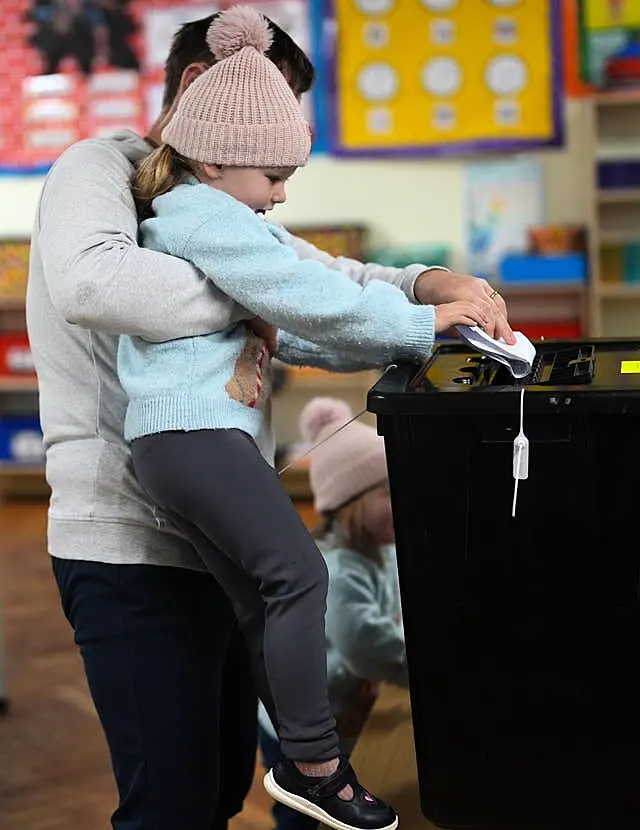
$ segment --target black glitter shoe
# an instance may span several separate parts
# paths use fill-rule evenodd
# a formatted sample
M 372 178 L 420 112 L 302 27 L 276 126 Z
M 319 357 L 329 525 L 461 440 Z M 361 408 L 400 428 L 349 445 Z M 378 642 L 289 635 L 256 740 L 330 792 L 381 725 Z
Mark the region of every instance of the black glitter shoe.
M 291 760 L 286 759 L 279 762 L 264 778 L 265 789 L 273 799 L 291 808 L 307 815 L 336 830 L 394 830 L 398 825 L 398 817 L 392 808 L 373 796 L 361 786 L 352 767 L 346 758 L 341 757 L 337 771 L 327 777 L 316 777 L 303 775 Z M 349 800 L 341 799 L 337 794 L 348 786 L 353 789 L 353 797 Z

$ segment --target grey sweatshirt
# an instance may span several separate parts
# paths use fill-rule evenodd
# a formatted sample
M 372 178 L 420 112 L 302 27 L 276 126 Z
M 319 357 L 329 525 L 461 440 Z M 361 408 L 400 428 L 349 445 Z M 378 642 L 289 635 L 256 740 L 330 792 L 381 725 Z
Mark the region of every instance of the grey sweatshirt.
M 61 156 L 46 178 L 35 216 L 27 294 L 27 327 L 39 382 L 40 414 L 46 449 L 46 475 L 52 491 L 48 525 L 49 552 L 56 557 L 119 564 L 151 564 L 203 569 L 191 546 L 159 515 L 135 479 L 122 428 L 127 401 L 116 375 L 117 335 L 124 334 L 159 341 L 204 334 L 224 328 L 233 321 L 234 304 L 186 261 L 137 246 L 138 222 L 129 184 L 134 165 L 152 148 L 132 132 L 122 132 L 109 139 L 90 139 L 74 145 Z M 377 278 L 398 285 L 413 300 L 414 279 L 426 268 L 421 264 L 398 270 L 330 256 L 290 234 L 287 240 L 301 258 L 314 258 L 363 284 Z M 264 436 L 262 449 L 267 458 L 272 450 L 269 436 Z

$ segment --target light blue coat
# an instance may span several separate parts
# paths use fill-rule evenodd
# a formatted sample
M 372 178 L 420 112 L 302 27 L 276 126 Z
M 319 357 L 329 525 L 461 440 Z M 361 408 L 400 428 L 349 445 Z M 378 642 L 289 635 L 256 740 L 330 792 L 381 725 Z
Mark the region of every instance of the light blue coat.
M 412 305 L 402 291 L 386 282 L 372 281 L 363 287 L 317 261 L 301 260 L 287 243 L 287 233 L 256 215 L 251 209 L 221 191 L 192 179 L 153 201 L 155 216 L 141 224 L 142 245 L 188 260 L 238 304 L 238 317 L 250 318 L 257 315 L 280 330 L 278 357 L 286 362 L 346 371 L 384 366 L 396 360 L 423 360 L 434 343 L 434 307 Z M 126 440 L 163 431 L 238 428 L 255 438 L 263 427 L 264 407 L 269 399 L 269 357 L 262 342 L 240 322 L 221 332 L 159 343 L 125 335 L 119 339 L 118 377 L 129 398 L 125 422 Z

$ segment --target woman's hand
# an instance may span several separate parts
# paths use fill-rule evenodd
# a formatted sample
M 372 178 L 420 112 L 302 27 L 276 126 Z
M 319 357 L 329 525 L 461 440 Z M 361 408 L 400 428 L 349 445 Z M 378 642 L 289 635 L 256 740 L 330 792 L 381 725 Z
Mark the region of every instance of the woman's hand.
M 509 344 L 515 344 L 513 332 L 508 322 L 507 308 L 503 298 L 485 279 L 447 271 L 443 269 L 431 269 L 419 275 L 414 286 L 414 294 L 419 303 L 439 306 L 460 301 L 471 303 L 479 307 L 492 322 L 489 329 L 485 328 L 486 333 L 497 339 L 502 339 Z

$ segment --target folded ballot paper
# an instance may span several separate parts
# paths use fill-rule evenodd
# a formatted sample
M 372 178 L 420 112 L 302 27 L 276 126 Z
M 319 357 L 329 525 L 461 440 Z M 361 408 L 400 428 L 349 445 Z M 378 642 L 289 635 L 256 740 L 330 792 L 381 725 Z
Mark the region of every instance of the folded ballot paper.
M 535 348 L 528 338 L 520 332 L 514 332 L 517 342 L 513 345 L 508 345 L 502 340 L 497 340 L 490 337 L 481 329 L 477 326 L 470 327 L 465 325 L 461 325 L 456 327 L 460 335 L 476 350 L 507 366 L 510 371 L 515 378 L 522 378 L 530 373 L 536 353 Z

